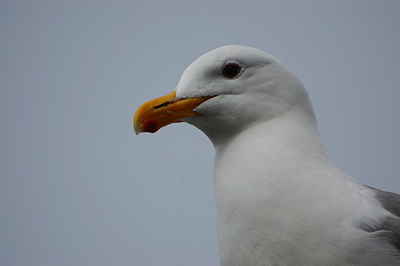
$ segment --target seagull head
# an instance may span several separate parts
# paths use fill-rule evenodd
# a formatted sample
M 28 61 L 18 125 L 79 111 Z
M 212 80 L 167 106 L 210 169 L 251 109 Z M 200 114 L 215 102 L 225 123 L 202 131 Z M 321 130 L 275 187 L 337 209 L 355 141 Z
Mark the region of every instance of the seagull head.
M 150 101 L 144 104 L 139 108 L 134 117 L 134 128 L 136 133 L 147 132 L 153 133 L 162 127 L 175 122 L 187 122 L 202 130 L 213 142 L 218 138 L 229 135 L 250 127 L 254 124 L 273 119 L 291 110 L 301 111 L 313 115 L 311 104 L 307 93 L 299 79 L 282 63 L 271 55 L 255 48 L 235 45 L 228 45 L 216 49 L 201 56 L 185 69 L 175 90 L 164 96 Z

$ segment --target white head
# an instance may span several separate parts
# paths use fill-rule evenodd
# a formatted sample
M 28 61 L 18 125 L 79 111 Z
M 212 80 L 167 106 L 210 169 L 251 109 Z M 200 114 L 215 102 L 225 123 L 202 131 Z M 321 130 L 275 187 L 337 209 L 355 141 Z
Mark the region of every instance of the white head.
M 301 82 L 284 64 L 271 55 L 255 48 L 233 45 L 229 45 L 218 48 L 203 55 L 193 62 L 184 72 L 176 88 L 176 97 L 181 98 L 192 98 L 202 96 L 216 96 L 204 102 L 193 110 L 201 115 L 186 118 L 182 120 L 194 125 L 207 134 L 212 140 L 215 134 L 240 130 L 244 127 L 249 127 L 252 123 L 273 119 L 294 108 L 304 111 L 313 116 L 312 108 L 308 95 Z
M 188 122 L 203 131 L 214 143 L 219 138 L 236 133 L 244 128 L 250 128 L 254 122 L 258 123 L 273 119 L 289 111 L 303 112 L 314 119 L 312 108 L 308 95 L 302 84 L 286 66 L 273 56 L 255 48 L 233 45 L 229 45 L 218 48 L 203 55 L 193 62 L 184 72 L 174 92 L 168 95 L 146 103 L 139 109 L 135 116 L 135 129 L 137 133 L 145 131 L 154 132 L 164 126 L 173 122 L 182 121 Z M 193 100 L 196 102 L 184 103 L 183 100 Z

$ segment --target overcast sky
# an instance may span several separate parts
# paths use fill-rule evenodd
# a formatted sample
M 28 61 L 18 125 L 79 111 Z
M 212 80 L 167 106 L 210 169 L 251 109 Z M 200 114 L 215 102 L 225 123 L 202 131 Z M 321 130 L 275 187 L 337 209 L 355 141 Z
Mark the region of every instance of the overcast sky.
M 341 169 L 365 184 L 389 191 L 400 193 L 400 15 L 399 1 L 288 1 L 142 1 L 15 1 L 0 1 L 0 266 L 29 265 L 219 265 L 212 170 L 214 151 L 210 141 L 196 128 L 184 123 L 171 125 L 154 134 L 134 134 L 132 124 L 133 115 L 138 107 L 147 100 L 167 94 L 174 89 L 184 69 L 194 60 L 205 52 L 226 44 L 237 44 L 256 47 L 274 55 L 286 64 L 303 82 L 309 92 L 315 109 L 321 135 L 331 158 Z

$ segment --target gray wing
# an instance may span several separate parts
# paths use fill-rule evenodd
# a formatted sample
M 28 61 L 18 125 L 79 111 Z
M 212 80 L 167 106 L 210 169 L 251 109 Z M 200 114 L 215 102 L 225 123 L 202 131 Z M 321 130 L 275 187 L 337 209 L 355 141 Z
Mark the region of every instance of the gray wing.
M 370 187 L 370 188 L 376 192 L 376 197 L 381 203 L 382 207 L 383 207 L 394 215 L 400 218 L 400 195 L 395 193 L 383 191 Z
M 363 229 L 370 232 L 375 232 L 383 230 L 391 231 L 391 234 L 388 234 L 389 238 L 389 242 L 391 242 L 397 249 L 400 253 L 400 195 L 395 193 L 384 191 L 370 187 L 368 188 L 372 189 L 376 193 L 375 197 L 379 200 L 383 208 L 390 212 L 394 216 L 389 216 L 382 220 L 377 224 L 372 227 L 364 228 Z

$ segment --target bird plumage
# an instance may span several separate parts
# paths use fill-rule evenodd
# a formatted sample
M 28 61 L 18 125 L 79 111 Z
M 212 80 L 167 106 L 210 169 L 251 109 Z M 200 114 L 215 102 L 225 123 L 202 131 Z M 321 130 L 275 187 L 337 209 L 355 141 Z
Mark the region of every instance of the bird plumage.
M 193 115 L 180 119 L 200 129 L 211 139 L 216 151 L 214 173 L 217 214 L 218 240 L 222 265 L 396 265 L 400 265 L 400 196 L 368 187 L 353 179 L 336 167 L 327 156 L 318 132 L 315 116 L 306 90 L 298 78 L 279 60 L 260 50 L 248 47 L 229 45 L 214 50 L 200 57 L 185 70 L 176 88 L 176 100 L 207 96 L 211 97 L 193 108 Z M 226 76 L 224 72 L 229 63 L 237 68 Z

